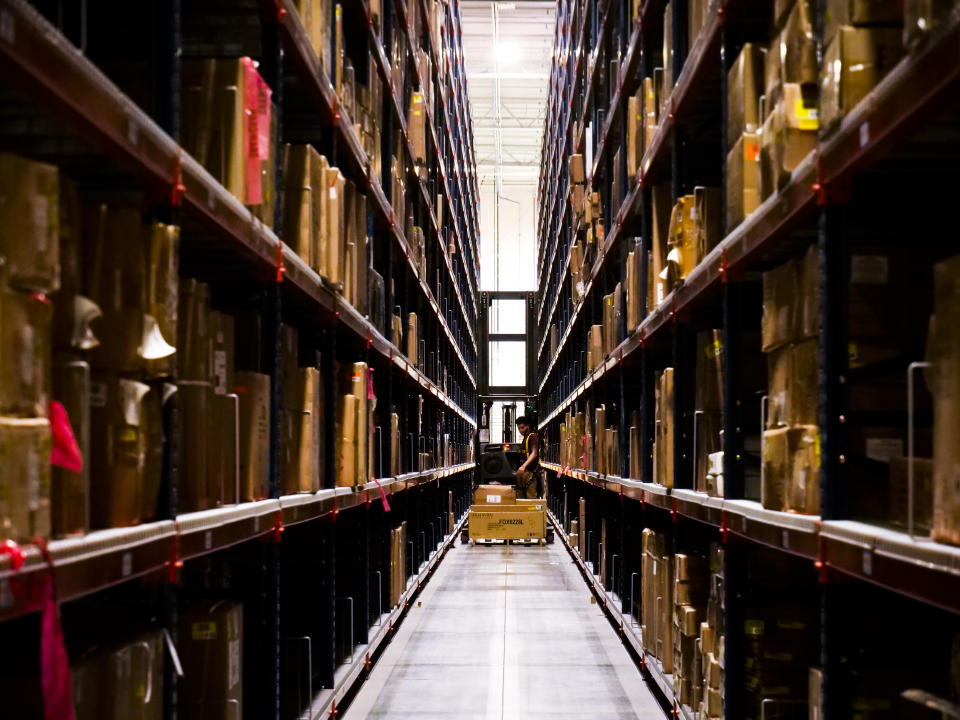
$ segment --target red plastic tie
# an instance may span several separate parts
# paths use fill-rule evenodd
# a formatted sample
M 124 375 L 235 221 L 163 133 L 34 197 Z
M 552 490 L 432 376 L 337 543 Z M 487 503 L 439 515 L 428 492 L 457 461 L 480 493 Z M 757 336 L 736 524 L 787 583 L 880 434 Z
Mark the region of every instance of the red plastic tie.
M 275 280 L 277 284 L 281 283 L 286 272 L 286 268 L 283 259 L 283 241 L 278 241 L 276 260 L 276 271 Z
M 721 525 L 719 531 L 720 531 L 721 539 L 722 544 L 727 544 L 729 529 L 727 521 L 727 514 L 726 510 L 722 510 Z
M 20 545 L 11 539 L 7 539 L 0 543 L 0 557 L 5 555 L 10 557 L 12 569 L 17 572 L 23 566 L 25 558 L 24 552 Z
M 173 542 L 171 548 L 170 556 L 166 564 L 168 569 L 168 582 L 173 583 L 177 582 L 177 576 L 179 571 L 183 566 L 183 561 L 180 555 L 180 528 L 178 520 L 175 524 L 175 534 L 173 538 Z
M 726 248 L 722 248 L 721 253 L 721 260 L 720 265 L 719 272 L 721 276 L 722 282 L 726 283 L 728 280 L 728 264 Z
M 182 197 L 186 190 L 182 177 L 182 156 L 183 152 L 182 148 L 178 148 L 178 151 L 174 167 L 172 183 L 171 198 L 171 205 L 175 207 L 179 207 L 182 201 Z
M 272 538 L 274 542 L 279 543 L 285 530 L 285 528 L 282 519 L 282 511 L 279 507 L 275 514 L 275 518 Z
M 276 6 L 277 12 L 277 22 L 281 23 L 286 15 L 286 10 L 283 6 L 283 0 L 277 0 Z

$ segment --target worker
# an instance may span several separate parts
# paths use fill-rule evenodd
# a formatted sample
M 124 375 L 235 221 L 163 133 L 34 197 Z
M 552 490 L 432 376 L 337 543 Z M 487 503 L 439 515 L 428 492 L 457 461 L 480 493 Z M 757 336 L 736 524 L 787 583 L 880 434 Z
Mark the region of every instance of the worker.
M 517 471 L 517 481 L 516 490 L 518 498 L 531 498 L 542 497 L 543 480 L 539 457 L 539 436 L 531 427 L 530 422 L 526 416 L 517 417 L 516 423 L 518 430 L 522 437 L 522 455 L 524 460 Z

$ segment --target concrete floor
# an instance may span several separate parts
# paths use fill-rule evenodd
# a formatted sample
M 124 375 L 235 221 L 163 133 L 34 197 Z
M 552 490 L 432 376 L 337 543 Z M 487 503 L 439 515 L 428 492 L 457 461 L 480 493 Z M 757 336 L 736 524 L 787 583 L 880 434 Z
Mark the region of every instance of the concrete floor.
M 551 546 L 455 546 L 441 564 L 355 699 L 343 716 L 346 720 L 427 718 L 497 720 L 588 718 L 592 720 L 663 720 L 664 715 L 623 645 L 599 609 L 565 549 L 559 542 Z

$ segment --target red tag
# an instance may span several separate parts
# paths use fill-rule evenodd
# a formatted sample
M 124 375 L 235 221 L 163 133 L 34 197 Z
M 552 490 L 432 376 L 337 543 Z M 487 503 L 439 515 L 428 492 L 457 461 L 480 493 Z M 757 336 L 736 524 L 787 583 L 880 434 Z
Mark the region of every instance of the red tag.
M 38 544 L 49 567 L 49 572 L 45 574 L 43 581 L 41 617 L 41 677 L 44 702 L 44 720 L 74 720 L 75 716 L 72 697 L 72 681 L 67 654 L 64 645 L 63 633 L 59 611 L 55 598 L 52 561 L 45 542 L 37 538 Z
M 75 472 L 81 472 L 83 468 L 83 459 L 66 410 L 62 404 L 56 401 L 52 401 L 49 408 L 50 422 L 53 439 L 53 445 L 50 460 L 51 464 Z

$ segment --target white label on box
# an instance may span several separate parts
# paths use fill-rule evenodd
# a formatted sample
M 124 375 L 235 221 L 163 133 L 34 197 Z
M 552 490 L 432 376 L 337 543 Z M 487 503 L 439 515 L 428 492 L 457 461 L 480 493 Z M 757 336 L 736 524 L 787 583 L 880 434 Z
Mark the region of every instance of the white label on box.
M 486 495 L 486 504 L 501 504 L 501 495 Z
M 889 463 L 893 457 L 903 457 L 903 443 L 902 439 L 896 438 L 866 438 L 866 449 L 865 453 L 867 458 L 880 462 Z
M 90 387 L 90 403 L 92 407 L 102 408 L 106 406 L 106 399 L 107 393 L 106 388 L 106 384 L 102 382 L 91 382 Z
M 229 640 L 228 661 L 228 685 L 232 688 L 240 682 L 241 666 L 241 647 L 240 638 Z
M 888 258 L 883 255 L 852 255 L 851 260 L 851 269 L 850 278 L 852 283 L 878 285 L 887 284 L 889 280 L 889 265 Z

